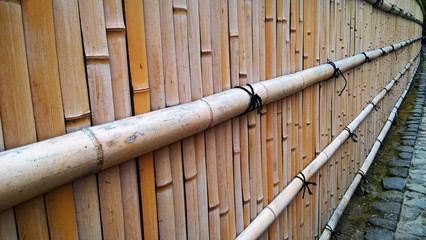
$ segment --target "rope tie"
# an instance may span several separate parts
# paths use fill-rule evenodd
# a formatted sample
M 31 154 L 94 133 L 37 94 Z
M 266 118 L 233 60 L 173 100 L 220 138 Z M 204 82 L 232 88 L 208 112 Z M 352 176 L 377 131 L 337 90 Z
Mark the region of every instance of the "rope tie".
M 383 52 L 382 53 L 381 55 L 385 55 L 386 56 L 387 55 L 386 50 L 385 52 L 383 48 L 381 48 L 379 49 Z
M 392 49 L 393 52 L 395 49 L 394 45 L 391 45 Z
M 387 93 L 392 93 L 392 89 L 387 89 L 385 86 L 384 91 L 385 89 Z
M 252 111 L 257 108 L 257 114 L 261 114 L 261 111 L 263 107 L 261 97 L 257 94 L 255 93 L 253 87 L 249 84 L 247 84 L 251 90 L 251 92 L 244 88 L 240 86 L 236 86 L 235 88 L 238 88 L 243 90 L 250 95 L 251 98 L 249 107 L 248 108 L 245 112 L 240 115 L 244 115 L 244 114 Z
M 361 177 L 361 182 L 369 183 L 368 182 L 368 180 L 366 176 L 364 175 L 366 175 L 360 168 L 356 174 L 359 174 Z
M 336 79 L 339 75 L 343 75 L 342 76 L 345 81 L 344 87 L 342 89 L 338 95 L 338 96 L 342 96 L 341 95 L 345 89 L 347 85 L 347 80 L 344 75 L 340 69 L 336 67 L 335 63 L 331 61 L 328 61 L 327 64 L 330 64 L 334 69 L 333 77 L 332 75 L 330 78 L 335 77 Z
M 314 182 L 311 182 L 307 181 L 303 173 L 302 172 L 298 173 L 303 177 L 301 177 L 298 175 L 294 177 L 300 179 L 303 183 L 302 187 L 299 191 L 299 192 L 303 190 L 302 199 L 304 199 L 306 189 L 308 189 L 309 196 L 310 195 L 312 195 L 312 191 L 310 190 L 309 185 L 317 186 L 315 185 L 318 185 Z
M 357 140 L 357 136 L 356 134 L 351 132 L 351 130 L 347 127 L 346 127 L 342 130 L 346 130 L 349 134 L 349 138 L 351 138 L 353 142 L 358 142 Z
M 365 52 L 360 53 L 362 54 L 366 57 L 365 58 L 364 64 L 365 62 L 370 63 L 371 61 L 371 59 L 367 56 Z
M 378 5 L 379 4 L 383 4 L 383 0 L 376 0 L 376 1 L 373 5 L 374 7 Z
M 382 145 L 382 141 L 381 140 L 377 138 L 376 141 L 380 143 L 380 145 Z
M 373 110 L 379 111 L 377 110 L 380 109 L 380 106 L 376 105 L 371 101 L 370 103 L 373 107 Z
M 341 232 L 339 231 L 335 231 L 327 224 L 326 223 L 325 230 L 328 230 L 331 234 L 330 239 L 332 239 L 337 240 L 337 236 L 341 235 Z
M 395 9 L 396 5 L 395 4 L 391 4 L 391 9 L 387 12 L 391 12 Z

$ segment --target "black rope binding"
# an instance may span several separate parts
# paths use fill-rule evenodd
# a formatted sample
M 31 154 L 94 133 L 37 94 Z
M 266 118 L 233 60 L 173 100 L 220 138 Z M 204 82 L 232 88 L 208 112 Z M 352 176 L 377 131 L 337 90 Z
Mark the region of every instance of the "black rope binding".
M 376 1 L 373 5 L 374 7 L 378 5 L 379 4 L 383 4 L 383 0 L 376 0 Z
M 353 142 L 358 142 L 357 140 L 357 136 L 356 134 L 351 132 L 351 130 L 347 127 L 346 127 L 342 130 L 346 130 L 349 134 L 350 139 L 351 138 Z
M 380 49 L 382 52 L 381 57 L 382 55 L 386 56 L 387 54 L 386 50 L 385 52 L 383 48 L 380 48 Z
M 371 101 L 370 103 L 373 107 L 373 110 L 379 111 L 377 110 L 380 109 L 380 106 L 376 105 Z
M 360 168 L 356 174 L 359 174 L 361 177 L 361 182 L 369 183 L 368 182 L 368 180 L 366 176 L 364 175 L 366 175 Z
M 395 49 L 394 45 L 391 45 L 392 49 L 392 51 L 395 51 Z
M 332 239 L 337 240 L 337 236 L 341 235 L 341 232 L 339 231 L 334 231 L 327 223 L 324 229 L 329 231 L 331 234 L 330 239 Z
M 381 146 L 383 144 L 381 140 L 377 138 L 376 139 L 375 141 L 378 141 L 380 144 Z
M 365 62 L 370 63 L 371 61 L 371 59 L 367 56 L 365 52 L 360 53 L 362 54 L 366 57 L 365 58 L 364 64 Z
M 307 181 L 303 173 L 302 172 L 298 173 L 303 177 L 301 177 L 298 175 L 294 177 L 300 179 L 303 183 L 302 187 L 299 191 L 299 192 L 303 190 L 302 199 L 304 199 L 306 189 L 307 187 L 309 195 L 312 195 L 312 192 L 309 187 L 310 184 L 314 186 L 318 185 L 314 182 L 311 182 Z
M 388 11 L 386 12 L 391 12 L 395 9 L 396 5 L 395 4 L 391 4 L 391 9 Z
M 251 92 L 244 88 L 240 86 L 236 86 L 235 88 L 238 88 L 243 90 L 249 94 L 251 98 L 249 107 L 248 108 L 245 112 L 240 115 L 243 115 L 252 111 L 257 108 L 257 114 L 261 114 L 261 111 L 263 107 L 261 97 L 257 94 L 255 93 L 253 87 L 249 84 L 247 84 L 251 90 Z
M 384 91 L 385 89 L 387 93 L 392 93 L 392 89 L 387 89 L 385 86 Z
M 345 89 L 347 85 L 347 80 L 344 75 L 340 69 L 336 67 L 335 63 L 331 61 L 328 61 L 327 64 L 330 64 L 334 69 L 333 77 L 332 75 L 330 78 L 335 77 L 336 79 L 339 75 L 343 75 L 342 76 L 345 81 L 345 85 L 344 86 L 338 95 L 338 96 L 342 96 L 341 95 Z

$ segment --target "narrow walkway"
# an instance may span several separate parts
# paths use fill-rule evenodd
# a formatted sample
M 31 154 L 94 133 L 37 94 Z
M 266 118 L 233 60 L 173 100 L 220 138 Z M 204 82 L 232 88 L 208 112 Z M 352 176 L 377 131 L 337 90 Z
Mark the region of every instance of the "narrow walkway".
M 406 118 L 404 125 L 398 129 L 401 141 L 395 148 L 398 153 L 398 157 L 392 160 L 387 163 L 387 177 L 382 178 L 382 184 L 384 191 L 377 196 L 381 201 L 372 202 L 369 207 L 380 213 L 370 216 L 369 223 L 374 229 L 365 231 L 365 239 L 369 240 L 378 239 L 382 240 L 401 239 L 413 240 L 420 239 L 426 239 L 426 214 L 424 211 L 426 207 L 426 109 L 425 105 L 426 77 L 426 52 L 423 50 L 423 58 L 416 77 L 417 83 L 415 87 L 415 97 L 413 102 L 414 108 L 409 112 L 410 116 Z
M 426 207 L 426 108 L 423 104 L 425 101 L 426 77 L 426 61 L 423 61 L 419 69 L 421 71 L 420 76 L 417 97 L 418 106 L 423 105 L 423 115 L 420 121 L 419 128 L 417 135 L 417 139 L 414 147 L 414 151 L 407 180 L 407 187 L 405 191 L 401 214 L 395 234 L 395 239 L 426 239 L 426 214 L 424 211 Z M 417 120 L 414 120 L 413 124 L 417 124 Z M 422 54 L 425 58 L 425 53 Z

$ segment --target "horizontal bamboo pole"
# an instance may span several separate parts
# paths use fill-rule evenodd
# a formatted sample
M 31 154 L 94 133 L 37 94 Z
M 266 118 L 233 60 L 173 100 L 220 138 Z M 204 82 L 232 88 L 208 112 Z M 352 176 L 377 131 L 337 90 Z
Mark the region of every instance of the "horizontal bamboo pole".
M 304 183 L 300 180 L 296 178 L 290 182 L 284 190 L 267 206 L 264 209 L 236 239 L 256 239 L 262 235 L 288 205 L 295 196 L 296 196 Z M 326 163 L 347 139 L 349 138 L 350 134 L 347 130 L 343 130 L 303 171 L 302 172 L 308 181 L 325 163 Z M 391 81 L 363 110 L 347 127 L 352 133 L 353 133 L 369 114 L 373 111 L 374 107 L 388 92 L 399 78 L 405 73 L 407 68 L 411 66 L 420 53 L 417 53 L 404 68 L 401 72 L 396 75 Z
M 3 152 L 0 155 L 0 210 L 17 204 L 69 182 L 75 179 L 116 165 L 125 161 L 145 154 L 187 137 L 203 131 L 226 120 L 239 115 L 246 111 L 250 101 L 249 95 L 240 89 L 231 89 L 201 99 L 196 101 L 96 126 L 59 137 Z M 266 104 L 276 101 L 333 76 L 334 69 L 329 63 L 292 74 L 253 84 L 254 91 L 262 98 L 262 102 Z M 343 72 L 363 64 L 367 58 L 362 53 L 357 55 L 333 62 Z M 414 38 L 382 48 L 387 53 L 401 48 L 420 39 Z M 383 54 L 380 49 L 365 52 L 371 60 L 378 58 Z
M 417 23 L 421 25 L 423 25 L 423 22 L 415 17 L 415 16 L 401 8 L 395 5 L 385 1 L 379 2 L 376 0 L 364 0 L 367 2 L 371 4 L 373 4 L 373 6 L 389 13 L 401 16 L 407 19 Z M 377 4 L 375 3 L 378 2 Z
M 409 83 L 400 97 L 394 108 L 390 114 L 386 122 L 378 136 L 369 154 L 360 169 L 364 173 L 366 174 L 370 167 L 380 147 L 382 141 L 383 141 L 392 125 L 392 123 L 402 102 L 406 95 L 410 87 L 418 67 L 417 66 L 413 73 Z M 362 179 L 361 175 L 357 174 L 348 189 L 328 222 L 328 226 L 333 230 L 337 225 L 338 222 L 350 200 Z M 331 232 L 328 230 L 323 230 L 320 240 L 327 240 L 331 238 Z

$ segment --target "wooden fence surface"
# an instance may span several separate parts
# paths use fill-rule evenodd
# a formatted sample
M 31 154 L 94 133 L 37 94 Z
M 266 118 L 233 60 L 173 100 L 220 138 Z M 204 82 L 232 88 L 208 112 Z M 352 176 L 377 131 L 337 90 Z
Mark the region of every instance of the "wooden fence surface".
M 367 1 L 356 0 L 104 0 L 0 0 L 0 131 L 0 152 L 79 130 L 87 127 L 189 102 L 230 89 L 288 74 L 421 36 L 422 26 L 406 18 L 378 9 Z M 129 161 L 83 178 L 9 209 L 0 212 L 0 239 L 233 239 L 331 142 L 406 65 L 419 50 L 420 42 L 416 42 L 345 72 L 341 76 L 317 83 L 281 100 L 263 106 L 259 115 L 256 110 L 228 120 L 210 129 Z M 358 142 L 347 141 L 311 180 L 318 186 L 310 186 L 313 194 L 298 195 L 263 235 L 265 239 L 313 239 L 320 234 L 367 155 L 393 107 L 411 76 L 412 68 L 399 79 L 400 84 L 378 104 L 380 109 L 367 117 L 357 130 Z M 419 19 L 423 19 L 422 11 L 416 0 L 387 0 Z

